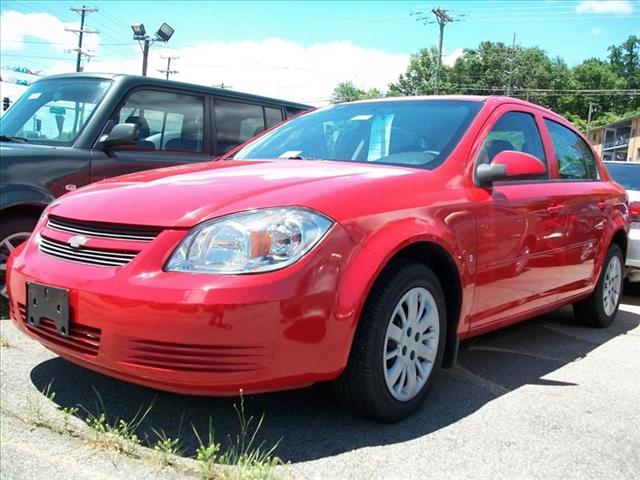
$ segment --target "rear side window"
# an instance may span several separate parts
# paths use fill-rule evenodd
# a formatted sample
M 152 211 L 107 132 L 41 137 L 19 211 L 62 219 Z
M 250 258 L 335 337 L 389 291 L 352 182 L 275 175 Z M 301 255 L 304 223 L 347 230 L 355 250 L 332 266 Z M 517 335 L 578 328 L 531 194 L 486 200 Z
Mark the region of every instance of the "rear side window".
M 533 115 L 523 112 L 508 112 L 499 119 L 487 136 L 479 153 L 476 164 L 491 163 L 497 154 L 503 151 L 514 151 L 526 153 L 535 157 L 542 161 L 546 165 L 546 161 L 542 141 Z M 548 178 L 548 174 L 544 174 L 543 178 Z
M 283 120 L 282 111 L 279 109 L 269 107 L 265 107 L 265 112 L 266 128 L 270 128 L 275 125 L 279 123 Z
M 147 150 L 193 152 L 199 153 L 203 151 L 203 134 L 204 102 L 202 97 L 155 90 L 137 90 L 126 99 L 117 116 L 117 123 L 134 123 L 138 125 L 141 139 L 135 147 Z
M 572 180 L 585 180 L 598 178 L 598 173 L 595 159 L 590 149 L 584 140 L 570 129 L 558 123 L 545 118 L 545 123 L 549 132 L 558 163 L 560 178 Z
M 230 101 L 216 100 L 215 105 L 215 118 L 217 137 L 217 154 L 223 154 L 256 135 L 265 129 L 263 110 L 263 106 Z

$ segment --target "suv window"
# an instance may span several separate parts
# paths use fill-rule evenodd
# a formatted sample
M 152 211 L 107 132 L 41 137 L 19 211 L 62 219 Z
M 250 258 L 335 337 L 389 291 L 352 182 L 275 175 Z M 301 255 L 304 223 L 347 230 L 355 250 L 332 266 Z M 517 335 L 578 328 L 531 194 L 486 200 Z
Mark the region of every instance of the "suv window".
M 26 137 L 30 143 L 45 145 L 71 145 L 80 133 L 95 109 L 111 86 L 112 81 L 90 78 L 52 78 L 39 81 L 32 85 L 27 91 L 3 117 L 0 123 L 0 133 L 4 135 Z
M 558 123 L 548 119 L 544 119 L 549 132 L 558 163 L 560 178 L 565 179 L 598 179 L 598 174 L 596 163 L 591 150 L 581 137 L 570 129 Z
M 283 120 L 282 111 L 279 109 L 269 107 L 265 107 L 265 112 L 266 128 L 269 128 L 279 123 Z
M 477 159 L 476 164 L 491 163 L 496 155 L 503 151 L 516 151 L 526 153 L 535 157 L 542 161 L 546 165 L 546 160 L 540 134 L 533 115 L 529 113 L 521 112 L 507 112 L 496 123 L 485 139 Z M 542 178 L 548 178 L 547 172 Z
M 215 105 L 215 116 L 217 140 L 217 155 L 225 153 L 261 132 L 265 129 L 263 106 L 230 101 L 216 100 Z
M 194 152 L 203 152 L 203 134 L 204 102 L 202 97 L 155 90 L 138 90 L 128 97 L 117 115 L 117 123 L 136 123 L 140 130 L 140 140 L 137 147 L 150 150 L 167 151 Z

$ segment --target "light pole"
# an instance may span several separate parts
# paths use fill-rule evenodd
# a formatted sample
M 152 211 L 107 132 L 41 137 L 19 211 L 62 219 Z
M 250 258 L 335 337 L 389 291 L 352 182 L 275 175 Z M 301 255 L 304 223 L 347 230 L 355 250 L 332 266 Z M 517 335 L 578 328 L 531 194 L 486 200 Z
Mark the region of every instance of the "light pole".
M 147 71 L 149 49 L 151 45 L 157 41 L 165 43 L 169 41 L 175 30 L 165 22 L 161 25 L 153 38 L 152 39 L 147 33 L 143 23 L 138 23 L 131 25 L 133 32 L 133 39 L 138 41 L 142 49 L 143 55 L 142 75 L 146 77 Z

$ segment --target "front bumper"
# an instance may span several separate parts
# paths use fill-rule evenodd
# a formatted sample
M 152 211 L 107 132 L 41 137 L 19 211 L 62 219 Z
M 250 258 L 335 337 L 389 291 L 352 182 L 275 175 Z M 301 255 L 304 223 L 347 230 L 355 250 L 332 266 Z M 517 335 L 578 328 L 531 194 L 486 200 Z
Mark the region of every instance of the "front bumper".
M 345 366 L 355 324 L 353 315 L 335 315 L 336 292 L 340 275 L 357 243 L 337 224 L 320 244 L 300 262 L 279 271 L 253 275 L 213 275 L 164 272 L 161 268 L 170 252 L 187 232 L 167 229 L 126 265 L 118 268 L 87 265 L 48 256 L 38 251 L 37 234 L 11 257 L 8 266 L 8 284 L 11 318 L 18 328 L 64 358 L 96 371 L 131 382 L 177 393 L 233 395 L 241 389 L 249 393 L 293 388 L 336 377 Z M 26 286 L 29 281 L 70 290 L 70 337 L 60 337 L 46 320 L 37 329 L 26 324 Z

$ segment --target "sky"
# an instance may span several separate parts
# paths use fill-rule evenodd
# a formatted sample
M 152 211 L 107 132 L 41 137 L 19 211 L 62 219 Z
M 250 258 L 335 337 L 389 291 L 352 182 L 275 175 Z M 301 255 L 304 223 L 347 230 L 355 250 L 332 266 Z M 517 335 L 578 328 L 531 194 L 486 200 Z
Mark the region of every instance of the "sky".
M 465 48 L 475 48 L 482 41 L 512 42 L 514 32 L 518 44 L 524 47 L 539 46 L 552 57 L 561 56 L 571 65 L 592 57 L 605 58 L 609 45 L 622 43 L 629 35 L 640 35 L 640 0 L 560 1 L 337 1 L 111 1 L 85 0 L 84 5 L 99 9 L 87 16 L 85 28 L 100 32 L 85 35 L 84 48 L 94 55 L 84 65 L 84 70 L 140 74 L 142 59 L 140 46 L 132 39 L 131 24 L 142 22 L 151 34 L 165 21 L 176 30 L 169 43 L 155 43 L 151 48 L 148 73 L 153 76 L 164 76 L 158 70 L 166 67 L 164 56 L 178 56 L 170 68 L 178 71 L 171 79 L 209 85 L 224 85 L 233 89 L 316 105 L 326 104 L 337 82 L 350 80 L 362 88 L 378 88 L 383 91 L 405 71 L 412 53 L 437 44 L 438 25 L 420 22 L 421 13 L 432 21 L 431 9 L 440 6 L 456 20 L 445 27 L 444 61 L 451 65 Z M 0 61 L 3 79 L 9 75 L 7 68 L 23 67 L 46 74 L 75 71 L 75 53 L 69 50 L 77 47 L 77 36 L 64 28 L 79 28 L 79 15 L 69 8 L 83 6 L 81 1 L 3 0 L 0 4 Z

